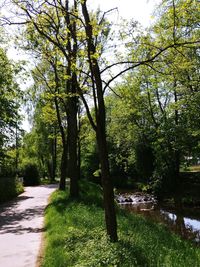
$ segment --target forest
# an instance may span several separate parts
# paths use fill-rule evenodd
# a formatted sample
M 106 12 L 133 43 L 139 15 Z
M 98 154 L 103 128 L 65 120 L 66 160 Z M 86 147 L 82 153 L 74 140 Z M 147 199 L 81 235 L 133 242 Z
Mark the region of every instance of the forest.
M 125 227 L 123 220 L 119 218 L 116 197 L 121 192 L 141 192 L 145 194 L 151 194 L 160 202 L 167 200 L 177 207 L 186 206 L 192 208 L 196 207 L 200 218 L 200 87 L 200 2 L 193 0 L 162 0 L 154 12 L 154 23 L 145 29 L 138 21 L 121 19 L 114 23 L 108 17 L 118 14 L 113 2 L 113 9 L 107 11 L 93 10 L 86 0 L 6 0 L 12 8 L 12 14 L 0 14 L 1 35 L 0 52 L 0 203 L 10 199 L 23 191 L 22 178 L 24 186 L 37 185 L 44 183 L 58 183 L 59 189 L 57 203 L 63 199 L 63 209 L 68 208 L 70 214 L 74 202 L 78 213 L 84 212 L 83 199 L 93 203 L 90 208 L 95 209 L 93 205 L 100 205 L 98 195 L 101 191 L 104 212 L 103 229 L 100 230 L 104 242 L 110 242 L 111 253 L 107 255 L 110 261 L 84 263 L 84 254 L 80 265 L 73 263 L 48 263 L 43 266 L 192 266 L 192 261 L 186 263 L 179 261 L 174 265 L 157 265 L 151 257 L 151 262 L 135 259 L 135 263 L 132 255 L 132 265 L 127 261 L 126 265 L 121 264 L 115 253 L 117 249 L 137 255 L 137 250 L 127 251 L 121 232 Z M 10 37 L 7 28 L 14 28 L 13 39 L 14 45 L 26 53 L 32 70 L 28 71 L 24 60 L 16 62 L 8 59 L 6 44 Z M 83 239 L 92 241 L 86 245 L 88 250 L 92 249 L 98 237 L 94 229 L 95 221 L 97 225 L 103 218 L 98 214 L 90 226 L 93 230 L 91 240 L 85 231 L 83 237 L 78 231 L 67 244 L 74 250 L 72 240 Z M 23 113 L 27 113 L 32 126 L 29 133 L 22 129 Z M 32 82 L 25 89 L 22 85 L 30 78 Z M 137 224 L 138 218 L 134 218 L 132 223 Z M 89 216 L 87 209 L 82 216 Z M 198 258 L 200 263 L 200 254 L 198 250 Z M 118 247 L 113 247 L 116 242 Z M 197 261 L 193 265 L 198 266 Z

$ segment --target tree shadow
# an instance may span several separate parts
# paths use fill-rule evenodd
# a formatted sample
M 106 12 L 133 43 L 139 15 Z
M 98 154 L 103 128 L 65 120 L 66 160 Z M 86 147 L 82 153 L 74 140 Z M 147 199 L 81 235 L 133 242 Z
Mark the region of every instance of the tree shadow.
M 43 206 L 36 206 L 33 208 L 26 209 L 21 211 L 13 209 L 13 207 L 6 210 L 0 216 L 0 234 L 10 233 L 19 234 L 27 233 L 42 232 L 42 227 L 41 229 L 34 226 L 34 222 L 32 222 L 33 226 L 33 227 L 30 227 L 30 221 L 43 216 L 45 207 Z
M 0 216 L 2 216 L 2 213 L 6 212 L 7 210 L 11 210 L 17 207 L 21 201 L 23 201 L 29 199 L 33 199 L 34 197 L 23 195 L 19 195 L 18 197 L 13 200 L 11 200 L 5 203 L 1 204 L 0 205 Z
M 37 204 L 31 205 L 31 208 L 26 208 L 26 206 L 21 208 L 20 207 L 21 202 L 24 201 L 35 198 L 34 196 L 30 196 L 26 195 L 26 192 L 24 193 L 13 200 L 6 203 L 0 205 L 0 234 L 12 233 L 18 235 L 26 233 L 36 233 L 43 232 L 45 229 L 42 227 L 38 227 L 36 223 L 34 221 L 43 217 L 46 205 L 42 205 L 38 206 Z M 57 188 L 57 187 L 56 183 L 52 185 L 44 185 L 38 187 L 43 187 L 49 189 Z

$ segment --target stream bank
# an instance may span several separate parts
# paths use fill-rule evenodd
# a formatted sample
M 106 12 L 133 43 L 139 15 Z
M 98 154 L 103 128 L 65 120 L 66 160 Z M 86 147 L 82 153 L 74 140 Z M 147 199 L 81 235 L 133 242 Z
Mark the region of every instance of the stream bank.
M 172 231 L 179 235 L 183 238 L 191 241 L 198 246 L 200 246 L 200 206 L 194 207 L 181 207 L 177 208 L 173 203 L 167 202 L 158 202 L 154 196 L 149 194 L 141 193 L 142 192 L 127 193 L 123 192 L 116 195 L 116 200 L 120 207 L 134 213 L 140 214 L 144 216 L 150 220 L 158 223 L 162 223 L 168 227 Z

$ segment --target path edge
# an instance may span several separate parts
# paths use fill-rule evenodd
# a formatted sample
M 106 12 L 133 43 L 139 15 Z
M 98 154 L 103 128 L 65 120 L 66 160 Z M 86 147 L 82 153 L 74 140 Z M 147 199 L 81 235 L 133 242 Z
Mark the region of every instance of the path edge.
M 58 189 L 55 189 L 55 191 L 51 193 L 49 197 L 48 198 L 46 207 L 44 211 L 44 217 L 42 229 L 44 229 L 44 232 L 43 230 L 41 236 L 40 240 L 40 244 L 38 253 L 36 261 L 35 267 L 41 267 L 42 265 L 43 260 L 45 255 L 46 242 L 45 233 L 46 232 L 45 229 L 45 211 L 48 206 L 49 205 L 51 201 L 51 198 L 52 194 Z

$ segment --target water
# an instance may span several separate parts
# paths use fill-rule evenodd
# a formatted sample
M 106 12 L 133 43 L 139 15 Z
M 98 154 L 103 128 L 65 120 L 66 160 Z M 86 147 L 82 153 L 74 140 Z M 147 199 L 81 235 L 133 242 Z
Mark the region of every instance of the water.
M 163 206 L 157 203 L 155 199 L 147 194 L 147 198 L 143 195 L 138 195 L 133 194 L 129 195 L 128 194 L 118 195 L 117 200 L 121 207 L 132 212 L 138 213 L 155 222 L 164 224 L 170 229 L 174 232 L 180 235 L 185 239 L 190 240 L 200 247 L 200 209 L 195 210 L 191 208 L 189 209 L 177 209 L 173 207 L 167 206 Z

